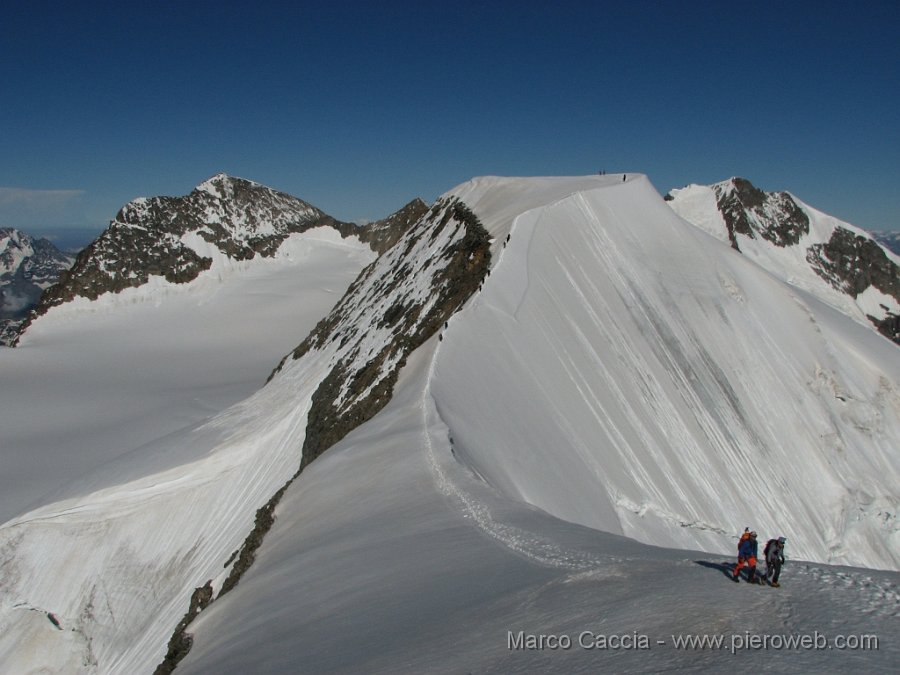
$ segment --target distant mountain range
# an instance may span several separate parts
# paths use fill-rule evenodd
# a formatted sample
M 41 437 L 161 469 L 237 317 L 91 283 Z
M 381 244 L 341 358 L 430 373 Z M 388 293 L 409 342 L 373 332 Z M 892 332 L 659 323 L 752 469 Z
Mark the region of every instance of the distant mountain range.
M 900 231 L 896 230 L 875 231 L 871 232 L 872 236 L 881 244 L 896 254 L 900 255 Z
M 44 290 L 58 281 L 61 274 L 73 264 L 75 256 L 60 251 L 49 239 L 35 238 L 14 228 L 0 228 L 0 344 L 10 344 L 31 308 L 35 306 Z

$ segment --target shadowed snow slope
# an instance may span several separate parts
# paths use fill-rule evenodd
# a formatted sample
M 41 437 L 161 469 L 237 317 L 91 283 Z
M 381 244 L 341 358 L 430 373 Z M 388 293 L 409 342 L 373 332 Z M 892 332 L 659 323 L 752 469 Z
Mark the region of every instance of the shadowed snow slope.
M 211 268 L 189 284 L 173 284 L 156 277 L 152 283 L 90 301 L 82 297 L 55 308 L 35 321 L 16 349 L 0 349 L 0 428 L 3 432 L 0 447 L 0 523 L 45 500 L 45 494 L 68 487 L 72 479 L 156 439 L 197 422 L 251 394 L 263 384 L 277 360 L 324 317 L 360 271 L 375 255 L 355 238 L 344 239 L 331 228 L 324 227 L 288 237 L 275 257 L 235 262 L 220 255 Z

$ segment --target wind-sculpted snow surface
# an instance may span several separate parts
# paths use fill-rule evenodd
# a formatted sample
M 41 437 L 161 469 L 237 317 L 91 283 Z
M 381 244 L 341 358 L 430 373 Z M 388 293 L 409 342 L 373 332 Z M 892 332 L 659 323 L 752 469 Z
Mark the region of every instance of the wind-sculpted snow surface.
M 450 320 L 442 341 L 433 340 L 412 354 L 398 381 L 394 398 L 379 415 L 355 430 L 312 465 L 288 488 L 259 559 L 235 591 L 205 610 L 191 626 L 195 646 L 178 668 L 178 673 L 317 672 L 366 673 L 524 672 L 754 672 L 759 669 L 790 673 L 890 670 L 900 653 L 897 624 L 898 574 L 800 563 L 791 557 L 778 590 L 732 584 L 728 577 L 734 558 L 644 545 L 629 539 L 562 521 L 492 488 L 460 460 L 455 432 L 438 413 L 433 387 L 441 377 L 438 368 L 455 333 L 466 328 L 471 305 Z M 865 649 L 834 649 L 837 639 L 864 641 Z M 816 649 L 784 646 L 787 641 L 814 639 Z
M 787 535 L 794 553 L 807 559 L 892 569 L 900 567 L 898 519 L 900 472 L 900 365 L 893 345 L 769 274 L 674 215 L 643 176 L 625 182 L 597 179 L 591 187 L 576 186 L 569 195 L 543 180 L 480 180 L 456 189 L 494 235 L 512 234 L 481 294 L 452 324 L 442 344 L 432 387 L 438 410 L 452 431 L 457 455 L 500 491 L 564 519 L 660 545 L 731 552 L 734 533 L 748 525 L 767 535 Z M 504 201 L 531 207 L 496 217 L 495 192 L 519 189 L 523 197 L 506 195 Z M 535 194 L 552 194 L 534 207 Z

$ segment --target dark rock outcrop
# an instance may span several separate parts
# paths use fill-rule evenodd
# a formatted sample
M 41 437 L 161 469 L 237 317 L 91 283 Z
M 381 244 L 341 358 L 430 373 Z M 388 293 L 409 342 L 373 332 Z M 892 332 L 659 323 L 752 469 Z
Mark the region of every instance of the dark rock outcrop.
M 173 672 L 177 665 L 191 649 L 193 642 L 193 638 L 185 629 L 195 617 L 213 601 L 213 592 L 210 579 L 204 586 L 196 588 L 191 597 L 189 609 L 179 623 L 169 642 L 166 656 L 154 671 L 154 675 L 168 675 Z
M 234 260 L 247 260 L 257 256 L 272 257 L 288 235 L 321 226 L 332 227 L 344 237 L 357 236 L 379 254 L 391 247 L 428 208 L 420 199 L 414 200 L 393 215 L 365 226 L 339 221 L 299 199 L 248 180 L 217 174 L 183 197 L 138 198 L 122 208 L 106 230 L 91 244 L 80 253 L 69 271 L 46 290 L 9 339 L 13 345 L 31 322 L 52 308 L 78 297 L 95 299 L 102 295 L 146 284 L 152 276 L 162 277 L 172 283 L 189 283 L 214 263 L 210 253 L 215 250 Z
M 736 233 L 752 238 L 760 237 L 780 247 L 788 246 L 797 244 L 802 236 L 809 232 L 809 218 L 787 192 L 766 193 L 757 188 L 745 179 L 737 177 L 714 186 L 718 207 L 725 221 L 732 247 L 740 251 Z
M 880 245 L 874 240 L 838 226 L 827 243 L 812 245 L 807 251 L 807 259 L 814 271 L 835 288 L 855 298 L 869 288 L 873 287 L 900 302 L 900 269 L 888 256 Z M 868 317 L 881 333 L 900 345 L 900 316 L 888 312 L 884 318 Z
M 381 254 L 391 248 L 428 210 L 428 205 L 418 197 L 396 212 L 384 219 L 370 223 L 363 228 L 363 233 L 360 238 L 369 244 L 376 253 Z

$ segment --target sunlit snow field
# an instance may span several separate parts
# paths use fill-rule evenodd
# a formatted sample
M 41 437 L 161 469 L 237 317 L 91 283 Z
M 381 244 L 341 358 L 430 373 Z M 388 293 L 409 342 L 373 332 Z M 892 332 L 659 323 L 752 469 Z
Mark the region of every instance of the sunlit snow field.
M 374 254 L 356 239 L 343 239 L 329 227 L 290 236 L 275 258 L 236 262 L 220 256 L 213 267 L 190 284 L 182 287 L 152 276 L 150 285 L 102 296 L 94 303 L 81 298 L 51 311 L 30 328 L 17 349 L 0 349 L 0 522 L 50 498 L 48 493 L 65 488 L 73 479 L 163 436 L 196 423 L 242 399 L 260 388 L 282 356 L 295 347 L 330 309 Z

